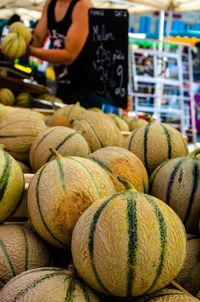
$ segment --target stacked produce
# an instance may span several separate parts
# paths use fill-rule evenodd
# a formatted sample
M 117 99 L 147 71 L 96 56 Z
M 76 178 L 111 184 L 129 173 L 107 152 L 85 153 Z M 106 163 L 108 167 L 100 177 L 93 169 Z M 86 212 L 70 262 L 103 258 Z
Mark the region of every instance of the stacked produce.
M 9 57 L 13 58 L 17 58 L 24 55 L 26 52 L 26 43 L 30 43 L 32 36 L 30 29 L 21 22 L 14 22 L 9 28 L 9 34 L 4 37 L 1 46 L 2 52 Z
M 50 118 L 47 126 L 42 115 L 29 109 L 18 109 L 8 113 L 0 118 L 0 143 L 4 145 L 0 150 L 0 222 L 4 222 L 0 227 L 0 279 L 2 288 L 0 292 L 0 301 L 39 301 L 43 302 L 78 301 L 96 302 L 155 301 L 199 301 L 195 297 L 200 290 L 199 271 L 199 225 L 200 211 L 199 206 L 200 192 L 199 149 L 189 154 L 187 143 L 180 132 L 166 124 L 156 124 L 149 117 L 138 124 L 126 139 L 122 135 L 122 126 L 126 133 L 133 119 L 120 119 L 98 111 L 86 110 L 77 102 L 56 111 Z M 22 200 L 26 190 L 26 213 L 29 227 L 10 222 Z M 22 169 L 33 173 L 30 181 L 25 185 Z M 175 288 L 173 280 L 189 292 Z M 20 164 L 17 159 L 27 165 Z

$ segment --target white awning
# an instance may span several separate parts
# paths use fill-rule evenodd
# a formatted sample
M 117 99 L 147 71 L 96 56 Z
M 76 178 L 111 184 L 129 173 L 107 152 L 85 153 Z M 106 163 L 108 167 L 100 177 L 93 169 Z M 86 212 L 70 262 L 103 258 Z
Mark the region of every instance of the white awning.
M 141 13 L 159 10 L 187 11 L 192 10 L 196 10 L 200 9 L 200 0 L 92 0 L 95 7 L 100 8 L 107 8 L 128 9 L 130 13 Z M 28 19 L 30 20 L 39 18 L 41 14 L 42 8 L 46 0 L 0 0 L 0 18 L 7 19 L 11 17 L 14 13 L 19 14 L 22 20 Z

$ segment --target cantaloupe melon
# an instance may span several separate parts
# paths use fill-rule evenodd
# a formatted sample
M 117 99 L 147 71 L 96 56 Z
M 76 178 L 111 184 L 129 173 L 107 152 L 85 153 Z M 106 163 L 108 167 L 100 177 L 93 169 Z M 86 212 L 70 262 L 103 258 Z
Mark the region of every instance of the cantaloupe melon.
M 188 147 L 182 134 L 176 129 L 166 124 L 160 124 L 153 122 L 150 120 L 148 125 L 139 127 L 135 130 L 127 137 L 125 142 L 124 147 L 135 154 L 141 159 L 145 166 L 150 175 L 156 167 L 168 159 L 174 158 L 182 156 L 188 155 Z
M 26 50 L 26 45 L 25 41 L 22 36 L 21 36 L 17 33 L 10 33 L 4 37 L 1 44 L 2 53 L 9 57 L 13 58 L 17 58 L 25 54 Z
M 173 289 L 164 289 L 157 292 L 147 296 L 142 297 L 133 301 L 137 302 L 177 302 L 198 302 L 198 300 L 194 297 L 179 290 Z
M 34 140 L 31 146 L 29 157 L 31 166 L 34 171 L 37 171 L 41 167 L 47 162 L 53 159 L 54 157 L 52 153 L 48 148 L 53 148 L 57 150 L 61 156 L 74 156 L 87 157 L 90 153 L 90 149 L 88 143 L 84 137 L 78 132 L 68 127 L 60 126 L 55 127 L 51 127 L 45 130 L 38 135 Z
M 115 192 L 114 185 L 105 171 L 94 162 L 86 158 L 72 156 L 70 157 L 62 157 L 58 154 L 57 158 L 43 165 L 35 174 L 31 180 L 28 188 L 27 197 L 27 205 L 28 215 L 33 226 L 40 236 L 53 245 L 63 248 L 70 247 L 72 231 L 77 221 L 80 216 L 92 202 L 96 201 L 101 198 L 112 194 Z
M 0 103 L 3 103 L 1 104 L 12 106 L 14 104 L 15 100 L 15 96 L 13 92 L 11 92 L 13 91 L 7 88 L 1 88 L 0 91 Z
M 129 131 L 129 127 L 127 122 L 118 116 L 114 114 L 108 114 L 113 120 L 117 126 L 121 131 Z
M 22 92 L 18 94 L 15 100 L 15 106 L 29 108 L 31 108 L 33 104 L 33 98 L 31 94 L 27 92 Z
M 149 124 L 148 123 L 145 119 L 139 118 L 136 118 L 132 119 L 129 123 L 129 130 L 132 131 L 133 131 L 141 126 L 145 126 Z
M 70 302 L 99 302 L 99 299 L 97 297 L 87 285 L 78 279 L 73 276 L 70 271 L 55 267 L 56 268 L 47 268 L 43 268 L 33 269 L 20 274 L 8 282 L 0 292 L 0 301 L 5 302 L 9 302 L 13 301 L 18 302 L 24 302 L 28 301 L 33 302 L 59 302 L 63 301 Z
M 74 229 L 72 239 L 72 254 L 75 267 L 80 276 L 93 288 L 98 291 L 108 294 L 124 297 L 138 296 L 154 292 L 166 286 L 171 282 L 181 269 L 186 253 L 186 235 L 184 227 L 180 219 L 172 209 L 160 200 L 146 194 L 135 191 L 136 192 L 121 192 L 95 202 L 81 215 Z
M 32 38 L 32 34 L 30 30 L 24 23 L 20 22 L 16 22 L 12 23 L 9 27 L 9 33 L 18 33 L 25 41 L 25 42 L 29 43 L 30 42 Z
M 8 152 L 16 159 L 23 162 L 28 163 L 29 159 L 29 151 L 32 143 L 34 139 L 41 131 L 45 130 L 47 126 L 42 118 L 35 112 L 26 109 L 22 110 L 16 110 L 12 112 L 5 115 L 0 121 L 0 144 L 3 144 Z
M 72 127 L 71 123 L 72 123 L 73 120 L 79 117 L 86 112 L 87 112 L 87 110 L 81 106 L 79 102 L 75 103 L 77 104 L 71 104 L 57 110 L 56 111 L 52 116 L 50 121 L 49 122 L 49 126 L 63 126 Z
M 106 171 L 110 177 L 114 185 L 117 192 L 127 190 L 129 190 L 132 185 L 135 189 L 141 192 L 148 193 L 148 175 L 146 169 L 141 161 L 136 155 L 124 148 L 111 146 L 112 147 L 108 147 L 102 148 L 90 154 L 89 157 L 102 167 Z
M 200 194 L 200 161 L 196 157 L 196 153 L 200 152 L 200 148 L 198 151 L 194 151 L 188 156 L 181 157 L 167 161 L 166 161 L 159 166 L 157 168 L 153 173 L 150 178 L 150 194 L 162 200 L 168 204 L 179 216 L 182 220 L 185 226 L 188 233 L 194 234 L 198 234 L 199 232 L 200 202 L 199 204 Z
M 2 287 L 11 279 L 17 275 L 27 270 L 40 267 L 49 266 L 51 263 L 51 255 L 48 247 L 41 238 L 34 233 L 29 229 L 25 227 L 20 225 L 10 224 L 4 224 L 0 226 L 0 287 Z
M 121 147 L 123 145 L 124 141 L 123 135 L 112 119 L 107 115 L 103 113 L 95 112 L 91 111 L 85 114 L 84 114 L 74 121 L 72 125 L 74 129 L 78 131 L 82 131 L 84 137 L 85 137 L 89 144 L 91 151 L 93 152 L 101 148 L 109 146 L 117 146 Z
M 177 276 L 175 280 L 179 284 L 185 289 L 195 296 L 196 296 L 200 288 L 199 275 L 200 277 L 200 236 L 195 236 L 191 234 L 187 234 L 187 252 L 185 260 L 180 272 Z
M 0 223 L 4 222 L 8 218 L 15 212 L 21 201 L 24 189 L 24 177 L 23 172 L 21 168 L 11 155 L 10 156 L 1 146 L 0 149 Z

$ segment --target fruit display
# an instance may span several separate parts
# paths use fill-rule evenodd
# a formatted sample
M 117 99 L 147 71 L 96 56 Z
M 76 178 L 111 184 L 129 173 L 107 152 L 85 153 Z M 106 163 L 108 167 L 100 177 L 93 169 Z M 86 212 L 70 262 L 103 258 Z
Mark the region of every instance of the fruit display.
M 122 121 L 129 126 L 135 119 L 106 114 L 101 110 L 83 108 L 77 100 L 77 104 L 66 104 L 63 108 L 52 110 L 39 110 L 31 107 L 35 96 L 22 91 L 14 94 L 14 103 L 9 105 L 0 104 L 0 153 L 0 288 L 0 301 L 83 302 L 89 302 L 196 301 L 200 291 L 199 274 L 199 224 L 200 218 L 199 201 L 199 151 L 195 150 L 189 154 L 188 145 L 181 133 L 170 125 L 153 123 L 149 116 L 147 121 L 141 119 L 144 125 L 137 125 L 136 129 L 123 127 L 116 123 Z M 58 101 L 49 94 L 38 97 Z

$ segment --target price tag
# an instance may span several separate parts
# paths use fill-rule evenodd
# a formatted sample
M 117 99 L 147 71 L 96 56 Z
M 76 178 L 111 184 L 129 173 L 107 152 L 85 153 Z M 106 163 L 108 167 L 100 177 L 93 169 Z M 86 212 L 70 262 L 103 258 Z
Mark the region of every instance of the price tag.
M 101 97 L 103 103 L 107 103 L 122 108 L 127 108 L 127 97 L 128 75 L 128 11 L 123 9 L 120 10 L 116 9 L 89 9 L 89 23 L 90 31 L 89 38 L 90 60 L 90 83 L 91 89 L 97 96 Z

